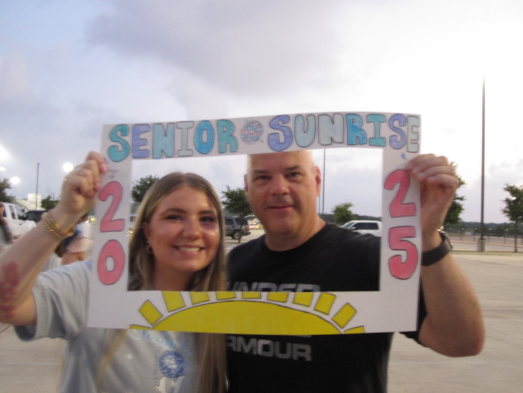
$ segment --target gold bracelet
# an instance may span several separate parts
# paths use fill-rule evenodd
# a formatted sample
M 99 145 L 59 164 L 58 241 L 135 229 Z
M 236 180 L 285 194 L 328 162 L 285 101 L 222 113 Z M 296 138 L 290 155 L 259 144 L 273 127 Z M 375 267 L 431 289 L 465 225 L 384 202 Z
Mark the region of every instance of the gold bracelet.
M 64 232 L 61 228 L 56 222 L 50 213 L 51 212 L 45 212 L 42 217 L 45 225 L 49 232 L 59 239 L 62 240 L 73 235 L 74 231 L 75 230 L 71 229 L 67 232 Z

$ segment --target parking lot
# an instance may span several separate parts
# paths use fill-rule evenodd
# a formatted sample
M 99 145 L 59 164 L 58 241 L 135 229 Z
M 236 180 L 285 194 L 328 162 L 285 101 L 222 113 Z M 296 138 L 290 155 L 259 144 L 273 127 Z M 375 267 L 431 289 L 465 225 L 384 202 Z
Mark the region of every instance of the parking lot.
M 466 250 L 474 247 L 467 243 L 461 243 L 455 240 L 453 252 L 458 262 L 470 278 L 478 293 L 482 307 L 486 327 L 487 339 L 483 352 L 478 356 L 466 358 L 449 358 L 436 354 L 397 334 L 394 340 L 389 369 L 389 393 L 430 393 L 453 392 L 480 393 L 495 392 L 514 393 L 523 391 L 523 376 L 521 371 L 523 363 L 523 255 L 495 249 L 482 254 Z M 56 392 L 61 368 L 62 343 L 58 340 L 45 339 L 34 343 L 22 343 L 15 336 L 12 327 L 0 333 L 0 392 L 17 392 L 36 391 L 44 393 Z M 238 242 L 229 238 L 227 242 L 229 248 L 234 247 Z M 256 230 L 241 241 L 261 235 Z

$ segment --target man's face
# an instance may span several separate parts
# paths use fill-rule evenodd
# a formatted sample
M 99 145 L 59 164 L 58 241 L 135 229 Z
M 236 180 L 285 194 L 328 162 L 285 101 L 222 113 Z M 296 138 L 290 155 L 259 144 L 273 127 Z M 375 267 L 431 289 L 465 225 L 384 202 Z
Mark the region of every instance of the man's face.
M 245 179 L 245 190 L 253 211 L 263 225 L 268 238 L 276 236 L 306 240 L 318 230 L 314 226 L 318 218 L 316 210 L 316 201 L 320 190 L 321 178 L 319 170 L 314 164 L 309 150 L 292 152 L 250 155 L 248 159 L 248 170 Z

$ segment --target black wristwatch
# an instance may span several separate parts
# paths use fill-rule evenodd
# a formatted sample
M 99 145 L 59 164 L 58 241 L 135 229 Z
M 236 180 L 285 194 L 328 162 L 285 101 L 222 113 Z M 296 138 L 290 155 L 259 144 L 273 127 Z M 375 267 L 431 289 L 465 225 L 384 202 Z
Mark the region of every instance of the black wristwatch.
M 429 266 L 439 261 L 449 253 L 452 249 L 450 242 L 447 235 L 443 232 L 439 232 L 440 237 L 441 235 L 442 242 L 439 246 L 429 251 L 422 253 L 422 257 L 421 262 L 422 266 Z

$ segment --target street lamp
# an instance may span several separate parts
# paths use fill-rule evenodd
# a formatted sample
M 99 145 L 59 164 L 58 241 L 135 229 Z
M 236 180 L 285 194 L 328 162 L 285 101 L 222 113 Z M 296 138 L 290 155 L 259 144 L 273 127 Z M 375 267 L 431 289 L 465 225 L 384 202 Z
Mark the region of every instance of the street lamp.
M 18 185 L 21 181 L 19 177 L 15 176 L 10 179 L 10 183 L 13 185 Z
M 67 162 L 63 164 L 62 168 L 64 171 L 64 172 L 68 173 L 72 171 L 74 167 L 75 166 L 71 163 Z
M 37 163 L 37 168 L 36 181 L 36 185 L 35 202 L 35 210 L 39 209 L 38 208 L 38 191 L 39 173 L 39 163 Z
M 0 145 L 0 160 L 3 160 L 9 158 L 9 153 L 4 147 Z

